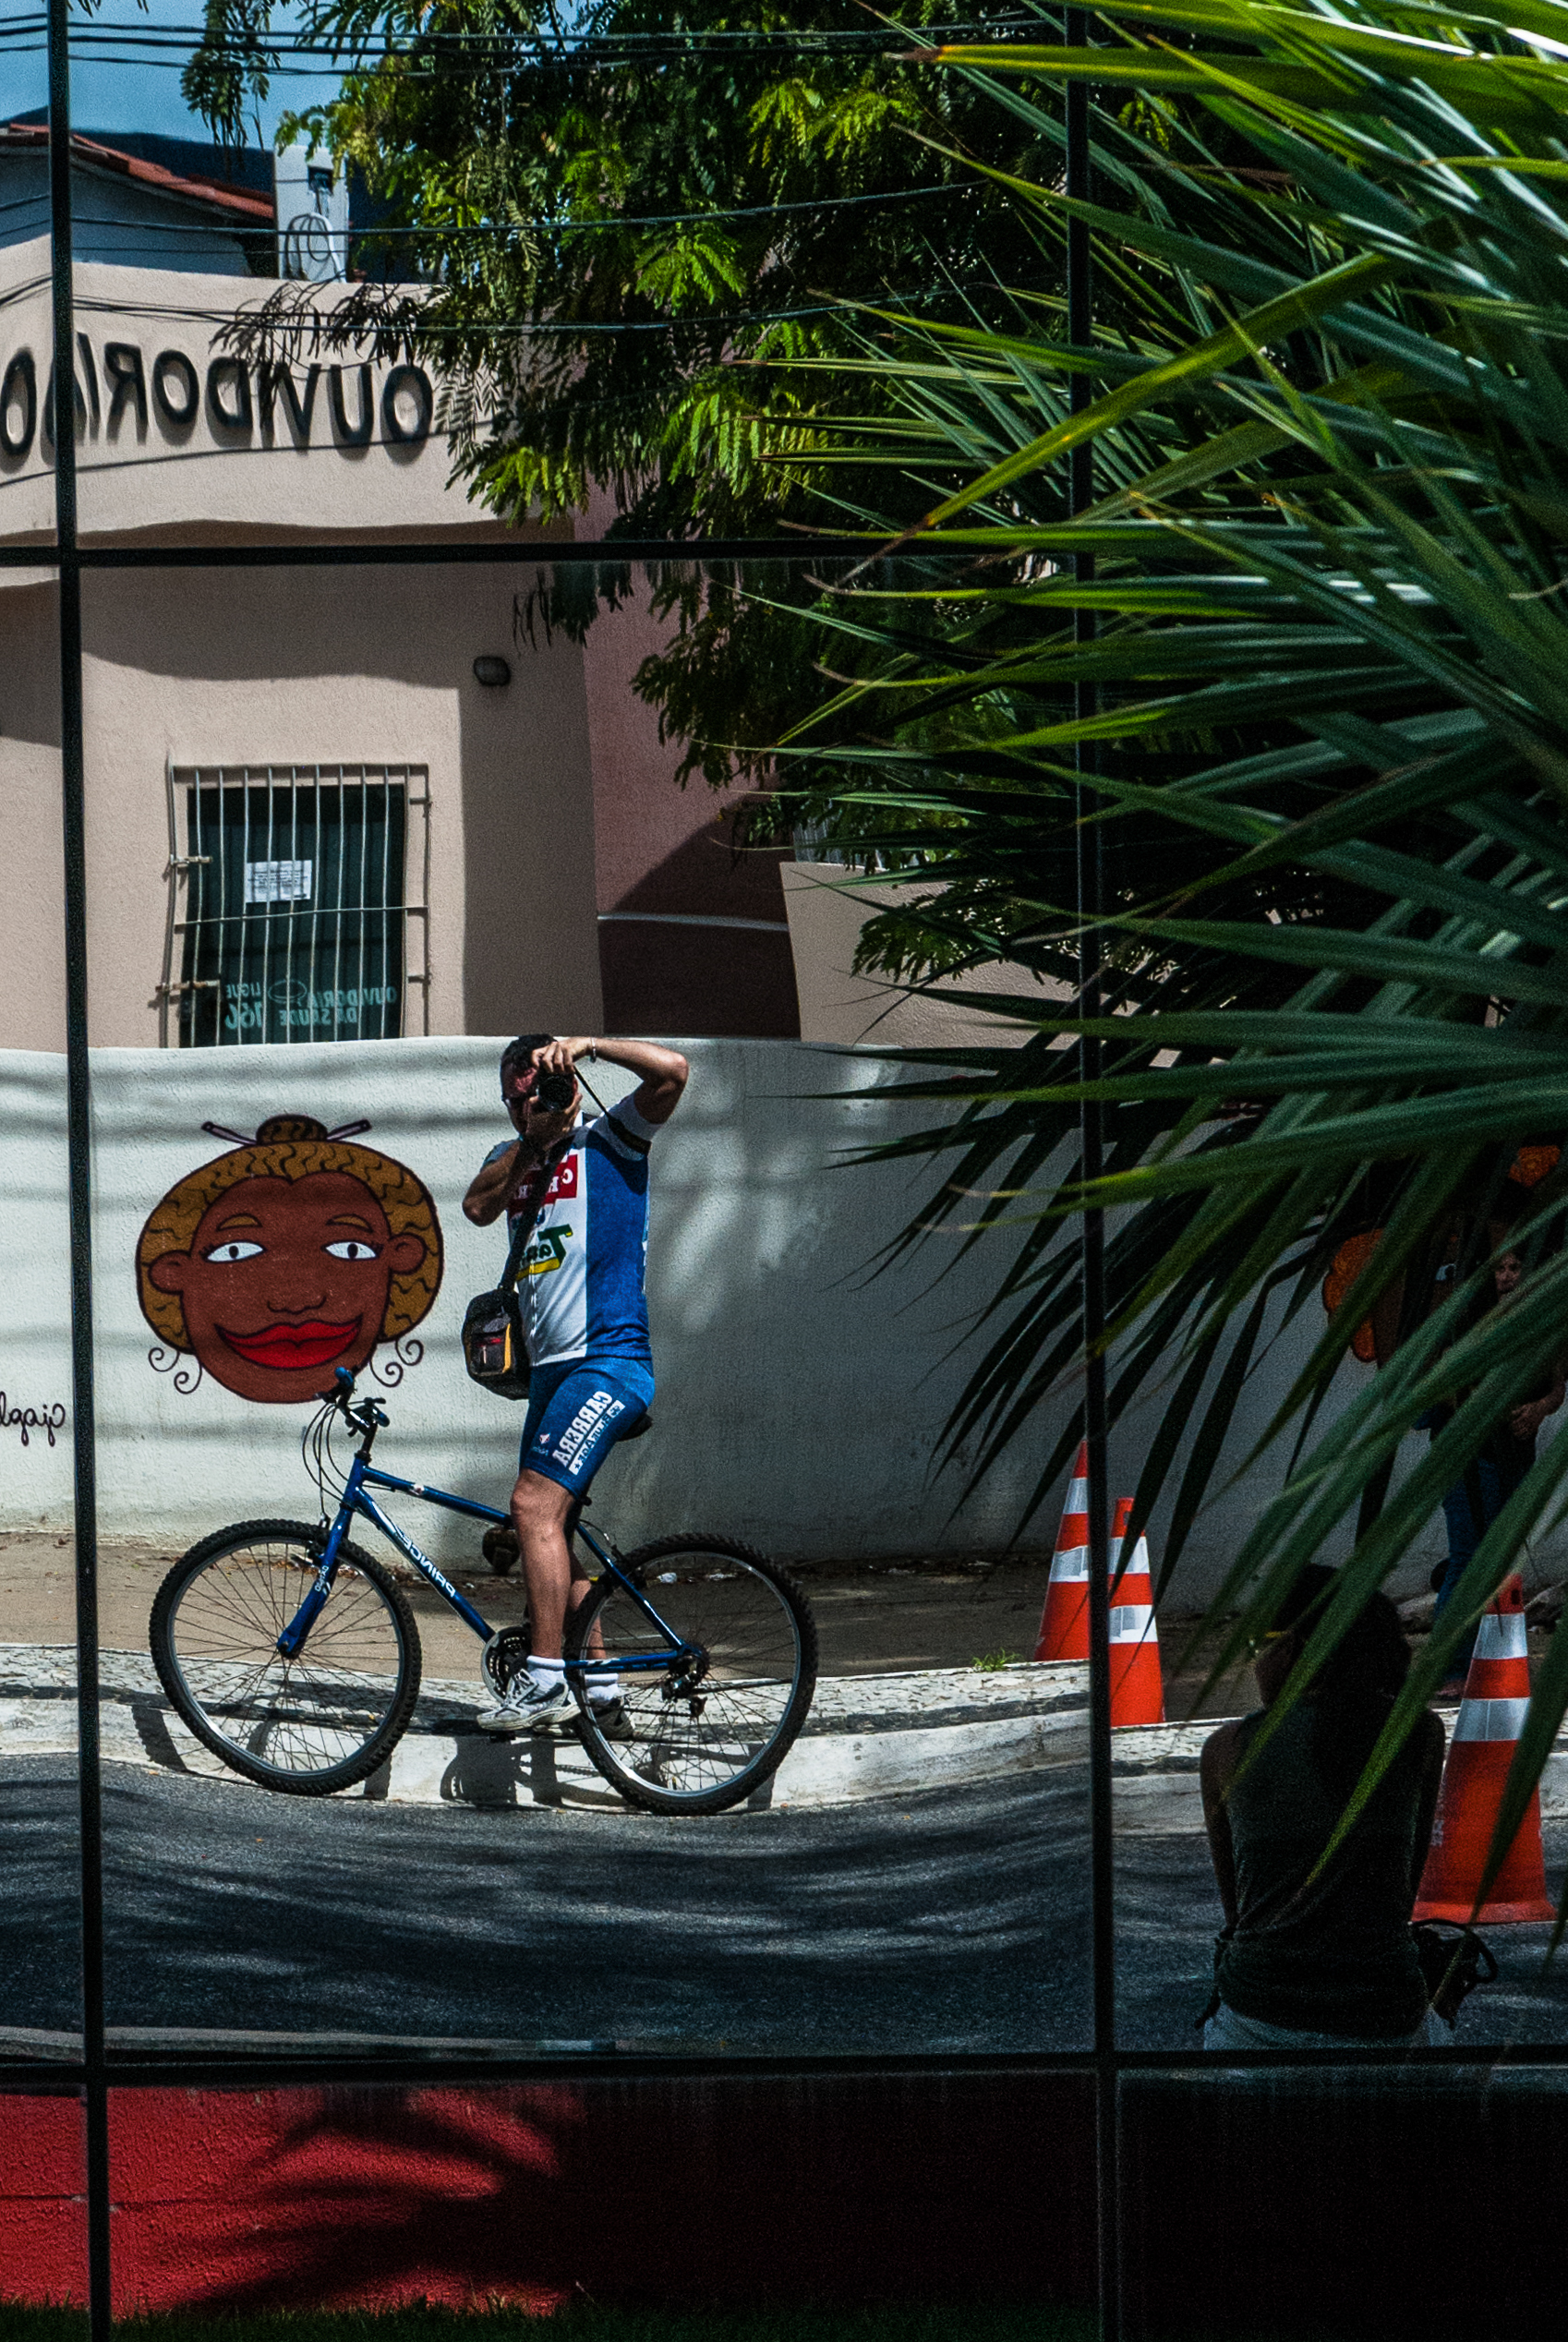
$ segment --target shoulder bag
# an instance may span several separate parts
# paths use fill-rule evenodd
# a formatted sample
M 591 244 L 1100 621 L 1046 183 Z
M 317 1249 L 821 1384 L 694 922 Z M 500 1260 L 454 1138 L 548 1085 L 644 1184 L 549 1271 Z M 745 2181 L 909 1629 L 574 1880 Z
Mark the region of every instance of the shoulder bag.
M 509 1250 L 501 1285 L 470 1299 L 464 1316 L 461 1337 L 466 1372 L 472 1380 L 499 1397 L 513 1401 L 525 1401 L 529 1394 L 530 1370 L 516 1286 L 524 1256 L 538 1215 L 538 1206 L 520 1216 Z

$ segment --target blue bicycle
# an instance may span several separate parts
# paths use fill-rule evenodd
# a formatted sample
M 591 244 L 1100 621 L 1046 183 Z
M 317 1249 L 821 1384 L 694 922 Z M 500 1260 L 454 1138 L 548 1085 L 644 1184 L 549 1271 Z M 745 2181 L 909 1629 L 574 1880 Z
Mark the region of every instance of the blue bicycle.
M 500 1527 L 507 1514 L 374 1467 L 371 1450 L 388 1418 L 368 1397 L 354 1404 L 354 1379 L 341 1369 L 336 1388 L 306 1427 L 302 1446 L 323 1503 L 319 1524 L 261 1519 L 221 1530 L 197 1543 L 168 1573 L 152 1605 L 151 1652 L 169 1701 L 199 1741 L 239 1774 L 275 1791 L 320 1796 L 356 1785 L 386 1762 L 415 1712 L 423 1667 L 417 1629 L 407 1598 L 388 1569 L 346 1536 L 356 1515 L 376 1526 L 482 1640 L 484 1673 L 501 1693 L 527 1660 L 527 1627 L 493 1628 L 368 1493 L 386 1490 Z M 746 1545 L 697 1533 L 666 1538 L 626 1555 L 583 1523 L 580 1504 L 568 1526 L 598 1569 L 567 1626 L 566 1675 L 578 1709 L 573 1724 L 597 1769 L 629 1804 L 657 1813 L 711 1814 L 747 1799 L 772 1776 L 802 1727 L 814 1692 L 818 1643 L 809 1603 L 790 1574 Z M 333 1433 L 345 1427 L 359 1437 L 346 1471 L 332 1451 Z

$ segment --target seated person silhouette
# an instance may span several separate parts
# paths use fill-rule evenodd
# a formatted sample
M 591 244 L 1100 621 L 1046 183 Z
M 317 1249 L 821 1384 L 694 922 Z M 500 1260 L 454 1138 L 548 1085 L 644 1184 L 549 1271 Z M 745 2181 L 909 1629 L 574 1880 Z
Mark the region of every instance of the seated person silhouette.
M 1216 1998 L 1204 2028 L 1204 2046 L 1216 2050 L 1365 2046 L 1447 2041 L 1451 2031 L 1431 2015 L 1409 1925 L 1434 1819 L 1445 1749 L 1441 1720 L 1425 1713 L 1332 1861 L 1319 1866 L 1409 1669 L 1409 1654 L 1392 1602 L 1376 1592 L 1312 1682 L 1255 1753 L 1262 1727 L 1332 1595 L 1336 1573 L 1314 1564 L 1306 1569 L 1280 1608 L 1273 1629 L 1253 1648 L 1261 1708 L 1212 1733 L 1200 1752 L 1201 1788 L 1212 1864 L 1225 1920 L 1215 1958 Z

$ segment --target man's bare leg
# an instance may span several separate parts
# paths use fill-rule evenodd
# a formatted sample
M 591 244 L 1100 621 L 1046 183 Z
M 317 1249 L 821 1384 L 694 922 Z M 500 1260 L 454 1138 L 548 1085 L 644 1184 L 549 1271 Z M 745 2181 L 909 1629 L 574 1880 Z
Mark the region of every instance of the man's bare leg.
M 510 1512 L 518 1538 L 530 1614 L 530 1651 L 526 1670 L 513 1678 L 504 1696 L 493 1705 L 479 1708 L 476 1719 L 482 1730 L 508 1732 L 537 1730 L 560 1717 L 570 1698 L 565 1678 L 561 1638 L 567 1613 L 586 1594 L 591 1580 L 571 1553 L 568 1535 L 573 1496 L 544 1476 L 525 1470 L 515 1485 Z
M 511 1501 L 511 1515 L 519 1540 L 522 1568 L 529 1603 L 531 1649 L 534 1657 L 561 1660 L 565 1617 L 587 1589 L 586 1575 L 573 1563 L 566 1535 L 566 1522 L 573 1501 L 570 1492 L 552 1479 L 525 1469 L 518 1477 Z
M 525 1583 L 528 1594 L 532 1655 L 543 1658 L 562 1658 L 565 1616 L 584 1600 L 594 1582 L 569 1539 L 568 1522 L 574 1500 L 554 1482 L 537 1473 L 522 1473 L 512 1498 L 511 1514 L 519 1540 Z M 597 1624 L 590 1636 L 589 1656 L 602 1656 L 602 1636 Z

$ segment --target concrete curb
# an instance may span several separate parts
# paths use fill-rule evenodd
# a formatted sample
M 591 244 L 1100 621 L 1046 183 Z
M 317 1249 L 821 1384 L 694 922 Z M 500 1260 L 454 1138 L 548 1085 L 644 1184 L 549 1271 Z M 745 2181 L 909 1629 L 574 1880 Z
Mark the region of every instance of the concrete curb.
M 1085 1756 L 1088 1669 L 1076 1663 L 1042 1663 L 977 1674 L 973 1670 L 933 1670 L 820 1680 L 806 1726 L 772 1781 L 742 1810 L 792 1810 L 849 1804 L 986 1779 Z M 427 1679 L 412 1725 L 386 1765 L 350 1795 L 380 1802 L 625 1812 L 572 1733 L 497 1742 L 473 1722 L 479 1694 L 475 1683 Z M 105 1651 L 101 1661 L 103 1752 L 105 1761 L 251 1788 L 192 1737 L 169 1707 L 148 1656 Z M 0 1645 L 0 1756 L 75 1755 L 74 1651 L 57 1647 Z
M 772 1780 L 740 1811 L 814 1809 L 890 1798 L 1088 1759 L 1088 1669 L 1079 1663 L 1045 1661 L 978 1674 L 972 1670 L 929 1670 L 820 1680 L 806 1727 Z M 623 1813 L 627 1810 L 570 1733 L 497 1742 L 477 1731 L 475 1683 L 428 1679 L 412 1724 L 386 1766 L 348 1796 L 374 1802 Z M 1203 1828 L 1199 1774 L 1201 1744 L 1223 1719 L 1117 1729 L 1113 1739 L 1114 1826 L 1118 1836 L 1200 1834 Z M 193 1738 L 169 1708 L 148 1656 L 110 1650 L 102 1656 L 102 1738 L 104 1761 L 251 1789 Z M 0 1644 L 0 1756 L 75 1755 L 74 1650 L 61 1647 Z M 1568 1817 L 1567 1734 L 1549 1760 L 1540 1788 L 1543 1818 Z M 1456 1709 L 1440 1710 L 1451 1733 Z
M 1113 1741 L 1113 1797 L 1116 1832 L 1124 1836 L 1201 1833 L 1204 1829 L 1199 1771 L 1201 1744 L 1224 1719 L 1207 1719 L 1198 1722 L 1117 1730 Z M 1539 1788 L 1542 1819 L 1568 1817 L 1568 1738 L 1558 1743 L 1545 1768 Z M 1438 1710 L 1451 1738 L 1457 1707 Z

